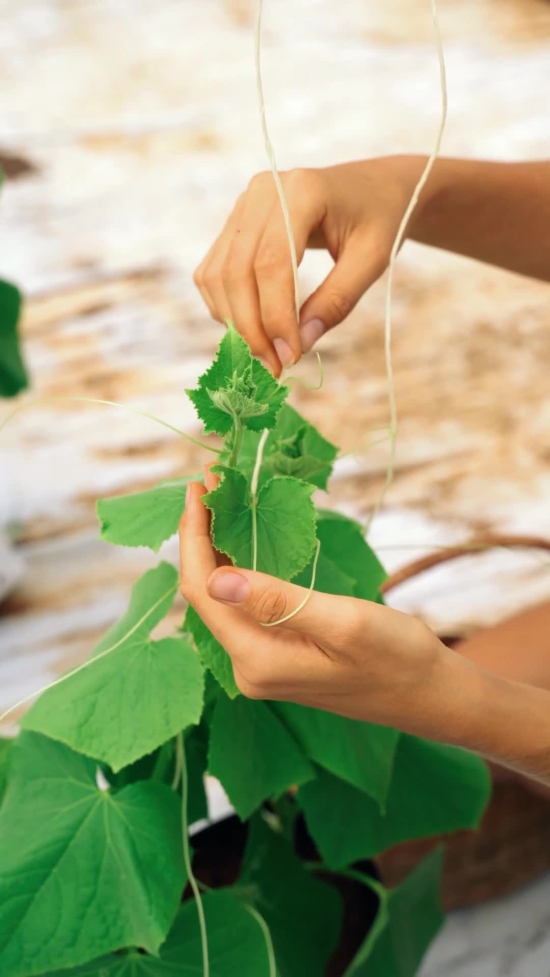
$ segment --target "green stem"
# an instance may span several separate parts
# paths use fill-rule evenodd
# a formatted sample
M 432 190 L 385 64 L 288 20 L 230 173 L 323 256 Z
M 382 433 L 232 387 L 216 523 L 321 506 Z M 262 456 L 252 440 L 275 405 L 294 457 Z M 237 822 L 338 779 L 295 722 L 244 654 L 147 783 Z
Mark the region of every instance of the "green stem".
M 178 766 L 181 771 L 182 791 L 182 833 L 184 862 L 188 877 L 195 899 L 199 920 L 203 965 L 203 977 L 210 977 L 207 929 L 203 906 L 198 884 L 193 872 L 190 852 L 188 828 L 188 774 L 183 737 L 181 731 L 177 737 L 177 758 Z
M 269 434 L 269 430 L 264 428 L 258 445 L 254 468 L 251 481 L 250 494 L 250 504 L 252 519 L 252 568 L 254 572 L 257 568 L 258 547 L 257 518 L 258 484 L 265 445 Z
M 236 468 L 238 460 L 243 441 L 244 429 L 241 420 L 236 416 L 234 416 L 233 441 L 233 447 L 229 458 L 228 465 L 231 468 Z

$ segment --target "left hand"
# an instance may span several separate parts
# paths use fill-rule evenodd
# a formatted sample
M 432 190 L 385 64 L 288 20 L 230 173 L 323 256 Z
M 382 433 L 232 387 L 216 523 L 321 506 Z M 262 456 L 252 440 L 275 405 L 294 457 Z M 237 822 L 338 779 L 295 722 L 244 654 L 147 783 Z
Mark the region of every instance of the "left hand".
M 201 500 L 206 488 L 198 483 L 191 483 L 180 528 L 181 556 L 181 591 L 232 659 L 236 683 L 243 694 L 251 698 L 288 700 L 301 704 L 439 739 L 449 734 L 448 702 L 452 712 L 455 679 L 452 664 L 457 657 L 419 620 L 376 603 L 313 592 L 304 608 L 283 624 L 267 628 L 261 625 L 278 621 L 299 606 L 307 590 L 259 572 L 232 568 L 213 548 L 210 535 L 210 513 Z M 215 488 L 216 478 L 208 472 L 206 484 Z

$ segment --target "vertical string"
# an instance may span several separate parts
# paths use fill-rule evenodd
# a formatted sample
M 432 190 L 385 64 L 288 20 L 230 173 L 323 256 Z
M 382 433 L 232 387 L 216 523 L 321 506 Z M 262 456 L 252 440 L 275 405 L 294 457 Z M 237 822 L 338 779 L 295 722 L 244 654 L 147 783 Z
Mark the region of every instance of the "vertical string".
M 176 737 L 176 746 L 177 766 L 181 772 L 182 790 L 182 837 L 184 862 L 188 878 L 194 897 L 199 919 L 203 967 L 203 977 L 210 977 L 210 970 L 207 931 L 204 910 L 198 884 L 193 872 L 190 852 L 188 822 L 188 772 L 182 731 Z
M 403 243 L 409 222 L 439 155 L 446 125 L 448 110 L 448 93 L 445 60 L 437 7 L 437 0 L 430 0 L 439 67 L 441 99 L 441 114 L 435 144 L 426 165 L 413 193 L 402 219 L 391 251 L 388 271 L 385 304 L 385 339 L 384 344 L 390 418 L 389 434 L 390 442 L 390 453 L 385 481 L 379 498 L 368 520 L 366 531 L 368 535 L 374 516 L 379 512 L 394 478 L 398 424 L 392 357 L 392 298 L 395 264 L 400 249 Z

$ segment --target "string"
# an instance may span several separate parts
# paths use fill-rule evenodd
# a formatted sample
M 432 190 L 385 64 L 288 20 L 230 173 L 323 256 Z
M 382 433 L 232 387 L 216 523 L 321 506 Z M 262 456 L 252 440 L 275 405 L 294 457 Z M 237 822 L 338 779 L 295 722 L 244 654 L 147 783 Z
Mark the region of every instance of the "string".
M 181 771 L 182 793 L 182 834 L 184 863 L 191 888 L 195 899 L 199 920 L 203 966 L 203 977 L 210 977 L 210 971 L 207 930 L 203 904 L 198 884 L 193 872 L 190 852 L 188 826 L 188 773 L 182 731 L 176 738 L 176 751 L 178 766 Z
M 304 608 L 312 596 L 315 584 L 318 560 L 319 558 L 321 545 L 320 540 L 317 540 L 317 545 L 313 564 L 312 575 L 310 586 L 306 595 L 299 605 L 291 612 L 285 616 L 274 622 L 266 623 L 261 622 L 261 626 L 266 627 L 273 627 L 278 626 L 290 620 Z
M 261 126 L 267 155 L 276 187 L 284 220 L 290 253 L 294 286 L 294 296 L 296 320 L 299 324 L 300 314 L 300 303 L 298 265 L 295 241 L 288 207 L 281 179 L 278 170 L 274 148 L 270 138 L 267 123 L 261 64 L 261 40 L 262 28 L 263 0 L 259 0 L 255 34 L 255 55 L 256 83 L 260 112 Z
M 252 568 L 255 572 L 257 568 L 258 546 L 257 521 L 257 494 L 259 478 L 265 445 L 269 434 L 269 430 L 264 428 L 259 442 L 257 450 L 254 468 L 251 481 L 250 494 L 250 503 L 252 519 Z
M 13 705 L 0 716 L 0 724 L 15 711 L 37 697 L 58 686 L 101 660 L 114 651 L 136 632 L 163 602 L 176 593 L 179 585 L 175 584 L 162 597 L 157 600 L 126 634 L 111 646 L 58 679 L 32 693 Z
M 129 406 L 108 400 L 76 396 L 64 396 L 60 397 L 42 398 L 18 406 L 10 413 L 0 425 L 0 434 L 11 420 L 20 412 L 35 406 L 43 406 L 50 404 L 68 402 L 76 402 L 89 403 L 115 407 L 148 419 L 170 430 L 194 444 L 216 454 L 222 454 L 221 450 L 208 445 L 184 432 L 168 422 L 149 413 Z
M 394 273 L 397 256 L 404 240 L 408 224 L 439 155 L 446 125 L 448 110 L 448 94 L 445 61 L 436 0 L 431 0 L 432 16 L 439 66 L 441 97 L 441 115 L 434 147 L 404 214 L 391 251 L 388 272 L 385 305 L 385 356 L 390 416 L 390 454 L 385 481 L 379 498 L 369 518 L 367 525 L 367 535 L 370 530 L 373 520 L 383 504 L 387 493 L 393 482 L 395 467 L 397 435 L 397 409 L 394 382 L 391 344 L 392 338 L 392 317 L 391 310 Z

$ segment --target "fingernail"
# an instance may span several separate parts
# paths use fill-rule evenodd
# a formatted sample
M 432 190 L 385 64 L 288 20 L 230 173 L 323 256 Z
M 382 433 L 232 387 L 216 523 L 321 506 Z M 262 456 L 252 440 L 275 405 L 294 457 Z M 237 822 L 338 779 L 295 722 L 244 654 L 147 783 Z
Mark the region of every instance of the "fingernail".
M 209 582 L 207 588 L 209 593 L 212 598 L 233 603 L 239 603 L 245 600 L 249 594 L 250 588 L 248 580 L 236 571 L 225 571 L 220 573 L 215 573 Z
M 306 353 L 310 351 L 315 344 L 324 334 L 326 330 L 324 323 L 320 319 L 316 318 L 307 322 L 301 327 L 300 332 L 303 352 Z
M 283 366 L 290 366 L 294 363 L 295 357 L 290 347 L 286 341 L 279 338 L 273 340 L 274 346 L 280 361 Z

